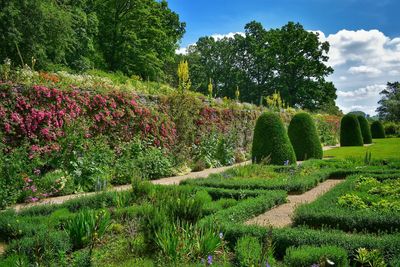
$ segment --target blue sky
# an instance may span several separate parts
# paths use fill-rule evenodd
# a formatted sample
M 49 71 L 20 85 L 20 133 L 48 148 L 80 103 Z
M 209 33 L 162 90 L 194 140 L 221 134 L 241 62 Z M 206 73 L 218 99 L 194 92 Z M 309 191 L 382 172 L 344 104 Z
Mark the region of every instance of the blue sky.
M 379 99 L 379 91 L 384 88 L 387 81 L 400 80 L 400 0 L 283 0 L 279 1 L 261 0 L 249 0 L 245 1 L 233 0 L 168 0 L 170 8 L 179 14 L 182 21 L 187 23 L 186 33 L 181 43 L 181 47 L 185 47 L 197 41 L 199 37 L 210 35 L 224 35 L 234 32 L 242 32 L 245 24 L 253 20 L 259 21 L 267 28 L 274 28 L 281 27 L 289 21 L 301 22 L 307 30 L 319 31 L 322 39 L 330 42 L 332 47 L 329 55 L 331 59 L 329 63 L 336 71 L 329 79 L 333 81 L 338 89 L 338 97 L 337 104 L 346 112 L 353 110 L 362 110 L 373 115 Z

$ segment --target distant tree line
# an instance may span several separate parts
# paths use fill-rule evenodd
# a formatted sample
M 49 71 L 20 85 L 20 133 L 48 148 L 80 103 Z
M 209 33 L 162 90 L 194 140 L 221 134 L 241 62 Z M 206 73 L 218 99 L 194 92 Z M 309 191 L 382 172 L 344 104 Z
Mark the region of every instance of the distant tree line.
M 201 37 L 196 44 L 188 48 L 188 54 L 179 58 L 184 58 L 189 62 L 191 82 L 193 89 L 207 94 L 210 78 L 212 83 L 215 96 L 235 98 L 235 92 L 239 86 L 241 100 L 258 104 L 264 102 L 264 97 L 279 92 L 285 103 L 293 107 L 299 107 L 313 111 L 322 110 L 332 113 L 340 112 L 335 105 L 336 89 L 332 82 L 328 82 L 325 78 L 333 72 L 332 68 L 326 65 L 328 59 L 329 43 L 320 41 L 317 34 L 305 30 L 302 25 L 290 22 L 282 28 L 267 30 L 259 23 L 254 21 L 245 25 L 245 35 L 236 34 L 233 38 L 225 38 L 218 40 L 212 37 Z
M 7 58 L 11 59 L 14 64 L 31 66 L 32 62 L 36 60 L 36 68 L 41 69 L 59 69 L 65 67 L 79 71 L 94 68 L 112 71 L 120 71 L 128 75 L 138 75 L 144 79 L 155 80 L 165 80 L 165 66 L 173 63 L 178 42 L 182 37 L 185 31 L 185 24 L 180 21 L 178 15 L 169 9 L 166 1 L 146 0 L 0 0 L 0 60 Z
M 379 118 L 387 121 L 400 122 L 400 82 L 388 82 L 386 89 L 380 92 L 381 98 L 382 99 L 378 102 L 379 106 L 377 110 Z

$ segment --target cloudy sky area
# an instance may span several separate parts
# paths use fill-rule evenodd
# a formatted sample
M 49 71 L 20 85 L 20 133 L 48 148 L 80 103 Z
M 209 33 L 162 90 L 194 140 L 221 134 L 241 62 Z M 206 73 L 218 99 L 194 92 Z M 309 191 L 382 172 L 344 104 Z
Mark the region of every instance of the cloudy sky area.
M 181 44 L 182 49 L 195 42 L 199 37 L 212 35 L 219 37 L 242 31 L 245 24 L 253 20 L 261 22 L 267 29 L 280 27 L 290 21 L 300 22 L 307 30 L 319 32 L 321 40 L 326 40 L 331 44 L 329 64 L 336 70 L 328 79 L 333 81 L 338 91 L 337 105 L 345 112 L 356 110 L 361 110 L 374 116 L 380 91 L 385 88 L 387 81 L 400 81 L 400 17 L 397 12 L 400 8 L 400 0 L 283 0 L 279 1 L 265 0 L 228 0 L 169 0 L 170 7 L 180 15 L 182 20 L 187 23 L 187 32 Z

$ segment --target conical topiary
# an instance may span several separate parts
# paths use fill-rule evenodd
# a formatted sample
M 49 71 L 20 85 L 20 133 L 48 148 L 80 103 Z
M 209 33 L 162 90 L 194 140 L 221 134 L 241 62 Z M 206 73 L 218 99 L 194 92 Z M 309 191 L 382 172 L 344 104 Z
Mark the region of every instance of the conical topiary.
M 364 116 L 359 115 L 357 118 L 359 122 L 364 144 L 370 144 L 372 143 L 372 139 L 371 132 L 369 124 L 367 120 Z
M 348 114 L 343 117 L 341 121 L 340 138 L 340 145 L 343 146 L 363 146 L 363 140 L 362 136 L 359 122 L 356 116 L 352 114 Z
M 252 159 L 253 163 L 259 163 L 264 160 L 267 161 L 271 164 L 277 165 L 292 164 L 296 164 L 296 157 L 283 123 L 278 115 L 270 112 L 265 112 L 258 119 L 254 131 L 252 150 Z
M 292 119 L 289 125 L 288 132 L 289 137 L 294 149 L 297 159 L 301 161 L 312 158 L 321 159 L 323 155 L 323 152 L 320 140 L 317 131 L 315 124 L 311 116 L 307 113 L 297 113 Z
M 372 138 L 378 139 L 385 138 L 385 133 L 384 128 L 381 122 L 379 121 L 374 121 L 371 125 L 371 132 Z

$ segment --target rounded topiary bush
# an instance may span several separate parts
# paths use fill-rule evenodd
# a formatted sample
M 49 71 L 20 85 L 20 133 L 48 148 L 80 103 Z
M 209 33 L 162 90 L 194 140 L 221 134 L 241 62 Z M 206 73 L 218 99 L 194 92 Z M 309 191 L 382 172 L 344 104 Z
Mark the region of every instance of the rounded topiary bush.
M 289 125 L 288 132 L 289 137 L 294 149 L 296 156 L 297 160 L 304 160 L 312 158 L 318 159 L 322 159 L 323 153 L 321 144 L 314 121 L 310 115 L 306 113 L 297 113 L 292 119 Z
M 357 118 L 359 122 L 364 144 L 370 144 L 372 143 L 372 139 L 371 132 L 369 124 L 367 120 L 364 116 L 359 115 Z
M 371 125 L 371 130 L 372 138 L 378 139 L 383 138 L 385 138 L 385 133 L 384 128 L 381 122 L 379 121 L 374 121 Z
M 343 146 L 363 146 L 363 140 L 359 122 L 356 116 L 352 114 L 348 114 L 343 117 L 341 121 L 340 138 L 340 145 Z
M 263 161 L 276 165 L 284 165 L 288 161 L 289 164 L 296 164 L 296 157 L 283 123 L 278 115 L 270 112 L 265 112 L 258 119 L 254 131 L 252 150 L 252 159 L 253 163 L 259 163 Z

